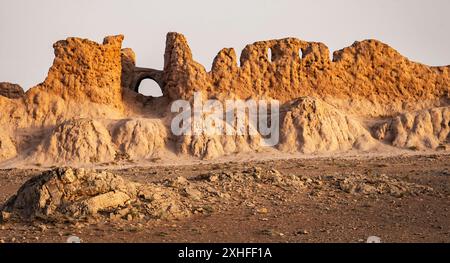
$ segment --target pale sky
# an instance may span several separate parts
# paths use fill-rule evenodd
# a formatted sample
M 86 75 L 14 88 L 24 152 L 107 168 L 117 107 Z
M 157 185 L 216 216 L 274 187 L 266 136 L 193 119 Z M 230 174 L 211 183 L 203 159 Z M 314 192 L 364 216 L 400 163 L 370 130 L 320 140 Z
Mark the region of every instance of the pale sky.
M 332 51 L 351 45 L 354 41 L 375 38 L 390 45 L 412 60 L 431 65 L 450 65 L 450 0 L 312 0 L 308 1 L 294 0 L 225 0 L 221 1 L 205 0 L 180 1 L 126 0 L 79 0 L 75 1 L 61 0 L 0 0 L 0 80 L 20 84 L 25 90 L 43 81 L 53 60 L 53 51 L 52 44 L 56 41 L 71 36 L 82 37 L 101 42 L 105 35 L 125 34 L 124 47 L 130 47 L 136 52 L 138 66 L 162 69 L 166 32 L 173 31 L 183 33 L 187 38 L 193 52 L 194 59 L 203 64 L 209 71 L 214 57 L 221 48 L 234 47 L 238 55 L 246 44 L 261 40 L 289 37 L 296 37 L 304 40 L 324 42 Z

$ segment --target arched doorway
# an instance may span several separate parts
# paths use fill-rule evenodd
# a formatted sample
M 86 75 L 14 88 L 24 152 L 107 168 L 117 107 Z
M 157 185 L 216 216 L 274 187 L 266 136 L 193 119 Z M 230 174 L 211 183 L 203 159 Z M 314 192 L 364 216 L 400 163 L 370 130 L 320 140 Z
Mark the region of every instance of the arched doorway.
M 150 78 L 145 78 L 141 80 L 136 84 L 135 91 L 145 96 L 158 97 L 164 96 L 163 95 L 162 91 L 158 83 L 154 80 Z
M 164 85 L 163 80 L 163 71 L 153 69 L 145 68 L 135 67 L 133 73 L 133 79 L 130 83 L 130 89 L 131 89 L 146 96 L 160 97 L 164 94 L 163 89 Z

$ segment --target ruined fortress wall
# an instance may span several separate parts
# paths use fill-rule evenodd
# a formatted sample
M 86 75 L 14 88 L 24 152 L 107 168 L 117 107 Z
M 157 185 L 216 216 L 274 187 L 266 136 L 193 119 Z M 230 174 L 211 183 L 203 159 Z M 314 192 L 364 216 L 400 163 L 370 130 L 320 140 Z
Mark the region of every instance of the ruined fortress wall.
M 165 131 L 170 125 L 170 104 L 177 99 L 192 100 L 194 91 L 201 91 L 204 97 L 222 99 L 271 98 L 281 100 L 280 143 L 275 149 L 286 152 L 315 153 L 350 151 L 354 149 L 364 151 L 378 151 L 388 144 L 399 148 L 445 150 L 449 149 L 449 67 L 431 67 L 410 61 L 385 44 L 375 40 L 356 42 L 350 47 L 334 52 L 332 61 L 329 49 L 322 43 L 308 42 L 293 38 L 257 42 L 245 47 L 239 59 L 232 48 L 222 49 L 215 58 L 210 73 L 195 60 L 185 37 L 177 33 L 167 33 L 163 70 L 136 67 L 134 51 L 121 48 L 123 36 L 106 37 L 102 44 L 79 38 L 69 38 L 54 44 L 55 58 L 45 81 L 22 94 L 19 88 L 2 83 L 0 99 L 0 135 L 0 159 L 6 165 L 21 162 L 25 164 L 90 163 L 143 160 L 164 154 L 186 154 L 205 159 L 213 159 L 229 154 L 260 151 L 261 136 L 212 136 L 206 135 L 177 137 Z M 135 92 L 140 81 L 146 78 L 153 79 L 159 84 L 163 93 L 162 99 L 146 97 Z
M 245 99 L 259 97 L 272 98 L 286 102 L 302 96 L 313 96 L 333 102 L 342 108 L 345 104 L 354 103 L 355 109 L 353 113 L 364 115 L 377 115 L 392 114 L 408 110 L 441 105 L 450 99 L 449 84 L 449 67 L 431 67 L 412 62 L 387 45 L 375 40 L 356 42 L 351 46 L 335 52 L 330 61 L 330 51 L 323 43 L 308 42 L 293 38 L 258 42 L 246 46 L 240 57 L 240 66 L 238 66 L 236 52 L 231 48 L 222 49 L 214 59 L 211 72 L 206 72 L 205 68 L 193 60 L 191 51 L 184 36 L 176 33 L 169 33 L 167 37 L 164 72 L 166 81 L 164 86 L 165 94 L 172 99 L 191 97 L 194 91 L 204 91 L 211 97 L 234 97 Z M 372 111 L 367 105 L 374 106 Z M 358 105 L 362 101 L 367 104 Z
M 56 42 L 53 46 L 54 48 L 55 58 L 47 76 L 44 82 L 28 92 L 28 97 L 32 97 L 35 92 L 46 91 L 60 96 L 64 99 L 70 99 L 80 101 L 90 101 L 96 103 L 110 105 L 116 107 L 122 107 L 121 76 L 122 67 L 121 62 L 121 46 L 124 36 L 120 36 L 105 37 L 103 44 L 99 44 L 90 40 L 77 38 L 68 38 L 64 40 Z

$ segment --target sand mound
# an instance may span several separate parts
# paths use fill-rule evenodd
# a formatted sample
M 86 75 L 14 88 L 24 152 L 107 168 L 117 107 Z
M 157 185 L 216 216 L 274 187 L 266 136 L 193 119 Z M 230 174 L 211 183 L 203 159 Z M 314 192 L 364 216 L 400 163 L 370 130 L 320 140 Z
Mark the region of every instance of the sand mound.
M 376 142 L 365 128 L 355 120 L 337 110 L 332 106 L 324 102 L 314 98 L 308 97 L 303 97 L 290 103 L 284 107 L 281 125 L 281 142 L 279 146 L 279 150 L 290 152 L 317 153 L 349 150 L 355 148 L 359 150 L 367 150 L 375 146 Z
M 119 176 L 106 172 L 99 172 L 81 169 L 76 170 L 60 168 L 48 171 L 27 181 L 18 191 L 16 195 L 12 196 L 3 207 L 2 212 L 9 218 L 16 218 L 27 219 L 40 218 L 46 220 L 53 220 L 80 219 L 94 217 L 107 217 L 111 219 L 123 218 L 175 218 L 187 216 L 191 213 L 180 200 L 181 196 L 170 188 L 161 188 L 153 184 L 143 185 L 125 180 Z
M 53 163 L 68 164 L 72 163 L 79 164 L 94 163 L 109 162 L 114 160 L 116 156 L 116 151 L 110 135 L 107 129 L 98 121 L 86 119 L 79 119 L 77 120 L 67 121 L 55 127 L 47 137 L 37 148 L 31 158 L 34 162 L 41 163 Z
M 374 129 L 374 135 L 377 139 L 391 142 L 393 146 L 414 149 L 450 149 L 450 107 L 442 107 L 416 112 L 403 114 L 387 122 L 377 125 Z
M 15 157 L 17 154 L 16 147 L 11 138 L 10 134 L 6 129 L 2 128 L 0 128 L 0 161 L 1 161 Z
M 167 136 L 166 128 L 165 127 L 160 120 L 146 119 L 132 119 L 121 122 L 116 129 L 113 136 L 113 141 L 125 155 L 132 159 L 138 159 L 154 157 L 156 155 L 165 148 L 165 143 Z

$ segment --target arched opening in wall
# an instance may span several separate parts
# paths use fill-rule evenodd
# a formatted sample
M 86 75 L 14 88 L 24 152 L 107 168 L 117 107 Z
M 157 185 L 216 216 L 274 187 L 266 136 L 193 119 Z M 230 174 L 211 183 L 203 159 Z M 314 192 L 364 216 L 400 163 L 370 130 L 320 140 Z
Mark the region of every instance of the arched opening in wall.
M 158 84 L 158 83 L 151 79 L 143 79 L 138 85 L 138 89 L 137 89 L 139 93 L 145 96 L 157 97 L 161 97 L 163 95 L 160 87 Z
M 299 53 L 298 51 L 299 55 L 299 58 L 302 59 L 303 59 L 303 52 L 301 48 L 299 48 Z
M 267 51 L 268 57 L 268 59 L 267 57 L 268 61 L 272 62 L 272 49 L 270 48 L 268 48 L 268 53 Z

